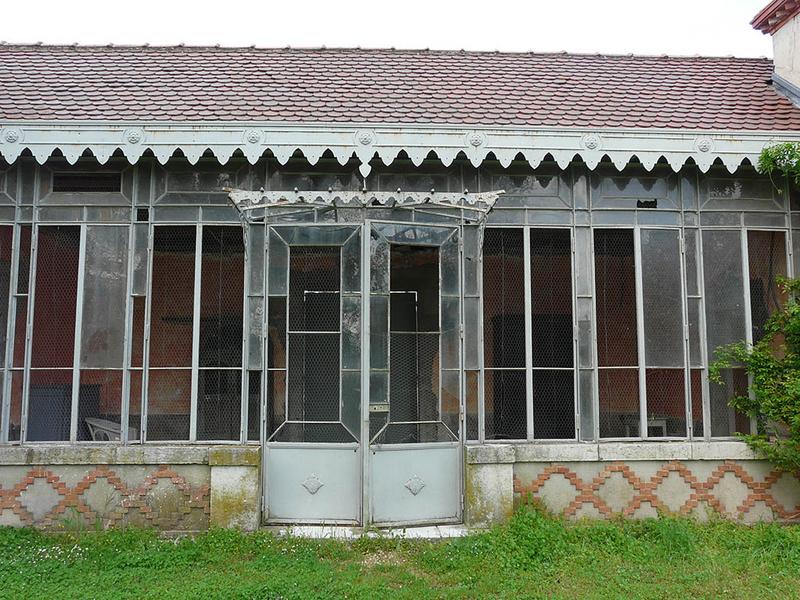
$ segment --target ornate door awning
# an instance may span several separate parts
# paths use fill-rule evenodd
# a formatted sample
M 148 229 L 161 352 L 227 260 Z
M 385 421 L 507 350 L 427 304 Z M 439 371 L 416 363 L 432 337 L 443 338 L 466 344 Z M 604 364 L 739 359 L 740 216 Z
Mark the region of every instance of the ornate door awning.
M 270 212 L 286 215 L 286 209 L 295 208 L 299 211 L 374 208 L 440 208 L 460 210 L 463 219 L 473 222 L 483 222 L 504 190 L 473 193 L 466 190 L 462 193 L 444 192 L 406 192 L 399 189 L 393 192 L 343 191 L 328 190 L 324 191 L 301 191 L 297 189 L 289 191 L 254 191 L 226 188 L 230 200 L 245 222 L 257 222 L 268 220 Z

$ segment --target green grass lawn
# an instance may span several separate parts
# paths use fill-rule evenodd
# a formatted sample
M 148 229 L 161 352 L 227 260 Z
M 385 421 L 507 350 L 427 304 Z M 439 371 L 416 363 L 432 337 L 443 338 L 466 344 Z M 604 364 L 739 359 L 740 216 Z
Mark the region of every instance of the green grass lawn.
M 577 598 L 800 598 L 800 528 L 776 525 L 740 526 L 721 521 L 699 526 L 685 520 L 667 519 L 638 522 L 601 522 L 570 524 L 523 509 L 504 527 L 452 541 L 361 539 L 352 543 L 276 537 L 268 533 L 245 534 L 220 530 L 178 540 L 161 539 L 154 532 L 134 530 L 88 533 L 45 534 L 32 530 L 0 529 L 0 598 L 181 598 Z

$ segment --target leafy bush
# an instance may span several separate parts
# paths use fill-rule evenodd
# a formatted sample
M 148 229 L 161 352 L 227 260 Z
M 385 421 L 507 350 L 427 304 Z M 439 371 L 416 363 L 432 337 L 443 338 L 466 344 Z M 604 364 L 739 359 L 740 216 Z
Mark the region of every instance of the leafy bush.
M 766 147 L 762 150 L 757 164 L 757 168 L 759 172 L 767 174 L 771 177 L 775 174 L 783 174 L 789 177 L 796 185 L 800 186 L 800 143 L 796 142 L 787 142 Z
M 792 472 L 800 472 L 800 302 L 800 279 L 779 278 L 778 282 L 788 294 L 789 298 L 785 306 L 773 314 L 766 324 L 764 337 L 751 346 L 743 342 L 720 347 L 716 352 L 717 359 L 710 366 L 710 379 L 722 384 L 721 370 L 743 366 L 753 380 L 748 394 L 740 394 L 730 399 L 729 404 L 740 412 L 756 418 L 758 425 L 757 434 L 740 435 L 758 454 L 785 470 Z

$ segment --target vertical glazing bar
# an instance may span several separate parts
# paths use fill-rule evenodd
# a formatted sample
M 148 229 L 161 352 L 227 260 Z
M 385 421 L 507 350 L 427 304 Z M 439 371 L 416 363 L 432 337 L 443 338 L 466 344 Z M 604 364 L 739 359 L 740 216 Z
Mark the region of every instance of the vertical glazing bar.
M 640 437 L 647 438 L 646 378 L 645 359 L 645 344 L 643 298 L 641 239 L 641 230 L 638 226 L 633 229 L 634 243 L 636 302 L 637 344 L 637 353 L 639 380 Z
M 750 276 L 749 261 L 748 238 L 748 232 L 743 222 L 740 231 L 742 252 L 742 275 L 744 299 L 745 323 L 746 344 L 750 348 L 753 344 L 751 295 L 750 290 Z M 731 426 L 730 432 L 736 432 L 735 417 L 735 411 L 730 410 Z M 750 426 L 751 432 L 755 431 L 756 423 L 756 418 L 750 417 Z M 749 389 L 752 384 L 752 377 L 748 372 L 748 393 L 752 398 L 753 392 Z
M 697 229 L 697 245 L 698 294 L 700 294 L 698 327 L 700 342 L 700 351 L 702 370 L 701 385 L 703 420 L 703 438 L 708 442 L 711 438 L 710 390 L 708 376 L 708 350 L 707 343 L 705 293 L 703 238 L 703 229 Z
M 242 313 L 242 347 L 240 371 L 240 405 L 241 409 L 240 414 L 241 418 L 240 425 L 240 443 L 245 444 L 248 440 L 249 395 L 250 391 L 248 366 L 249 360 L 249 333 L 251 326 L 250 320 L 251 316 L 249 308 L 250 300 L 250 272 L 252 260 L 249 245 L 249 237 L 252 233 L 246 220 L 241 226 L 241 233 L 243 237 L 243 250 L 244 254 L 243 267 L 244 271 L 243 276 Z
M 477 343 L 478 343 L 477 355 L 478 363 L 478 396 L 477 400 L 478 404 L 478 443 L 485 443 L 485 389 L 484 380 L 485 376 L 484 347 L 484 300 L 483 296 L 484 286 L 483 284 L 484 280 L 483 274 L 484 264 L 484 250 L 483 245 L 484 241 L 485 225 L 482 224 L 478 231 L 478 238 L 477 242 L 478 248 L 477 283 L 477 287 L 479 298 L 479 308 L 477 317 L 478 337 Z
M 84 291 L 87 226 L 83 222 L 80 226 L 80 234 L 75 313 L 75 323 L 72 378 L 72 391 L 70 433 L 70 441 L 74 444 L 77 440 L 77 436 L 79 409 L 80 373 L 80 364 L 82 329 L 82 321 L 83 317 L 82 310 Z
M 135 239 L 135 229 L 134 225 L 128 225 L 128 241 L 126 303 L 124 314 L 125 321 L 123 337 L 123 359 L 121 413 L 121 426 L 120 441 L 124 446 L 129 443 L 130 384 L 130 376 L 131 346 L 133 322 L 133 266 L 136 254 Z M 136 186 L 138 177 L 134 177 L 134 183 Z M 134 193 L 134 198 L 138 197 Z
M 369 401 L 370 357 L 370 313 L 371 291 L 370 283 L 371 269 L 370 254 L 371 232 L 371 223 L 365 219 L 362 232 L 361 265 L 361 298 L 362 302 L 361 353 L 361 440 L 360 444 L 362 455 L 362 524 L 370 523 L 371 508 L 369 502 L 370 490 L 369 460 L 371 455 L 369 429 L 370 424 Z
M 193 320 L 192 351 L 191 391 L 190 410 L 190 425 L 189 440 L 193 443 L 197 438 L 197 413 L 198 401 L 199 367 L 200 323 L 200 315 L 201 307 L 200 303 L 201 285 L 202 257 L 203 224 L 197 224 L 195 238 L 194 275 Z
M 38 224 L 34 223 L 32 227 L 28 290 L 27 303 L 28 301 L 25 337 L 25 352 L 23 378 L 23 394 L 21 410 L 20 443 L 26 443 L 28 411 L 28 400 L 30 388 L 30 368 L 32 349 L 32 331 L 34 312 L 34 303 L 36 283 L 36 268 L 38 249 Z
M 524 304 L 523 308 L 525 336 L 525 364 L 526 422 L 527 440 L 534 440 L 533 392 L 533 360 L 532 337 L 532 314 L 531 264 L 530 241 L 530 227 L 523 227 L 523 252 Z
M 683 347 L 684 381 L 684 395 L 687 427 L 686 432 L 687 438 L 692 439 L 694 431 L 692 399 L 691 392 L 691 369 L 688 310 L 688 294 L 686 260 L 685 230 L 682 224 L 679 233 L 680 264 L 681 278 L 680 276 L 681 286 Z

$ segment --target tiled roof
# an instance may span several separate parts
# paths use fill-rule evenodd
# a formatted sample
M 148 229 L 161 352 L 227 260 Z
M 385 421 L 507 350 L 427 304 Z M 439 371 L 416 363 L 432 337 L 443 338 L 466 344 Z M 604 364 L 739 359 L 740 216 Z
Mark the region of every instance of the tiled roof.
M 220 48 L 216 47 L 108 47 L 1 45 L 0 50 L 0 120 L 237 121 L 277 121 L 526 126 L 684 128 L 728 130 L 800 130 L 800 110 L 770 86 L 772 63 L 769 59 L 512 53 L 409 50 Z

